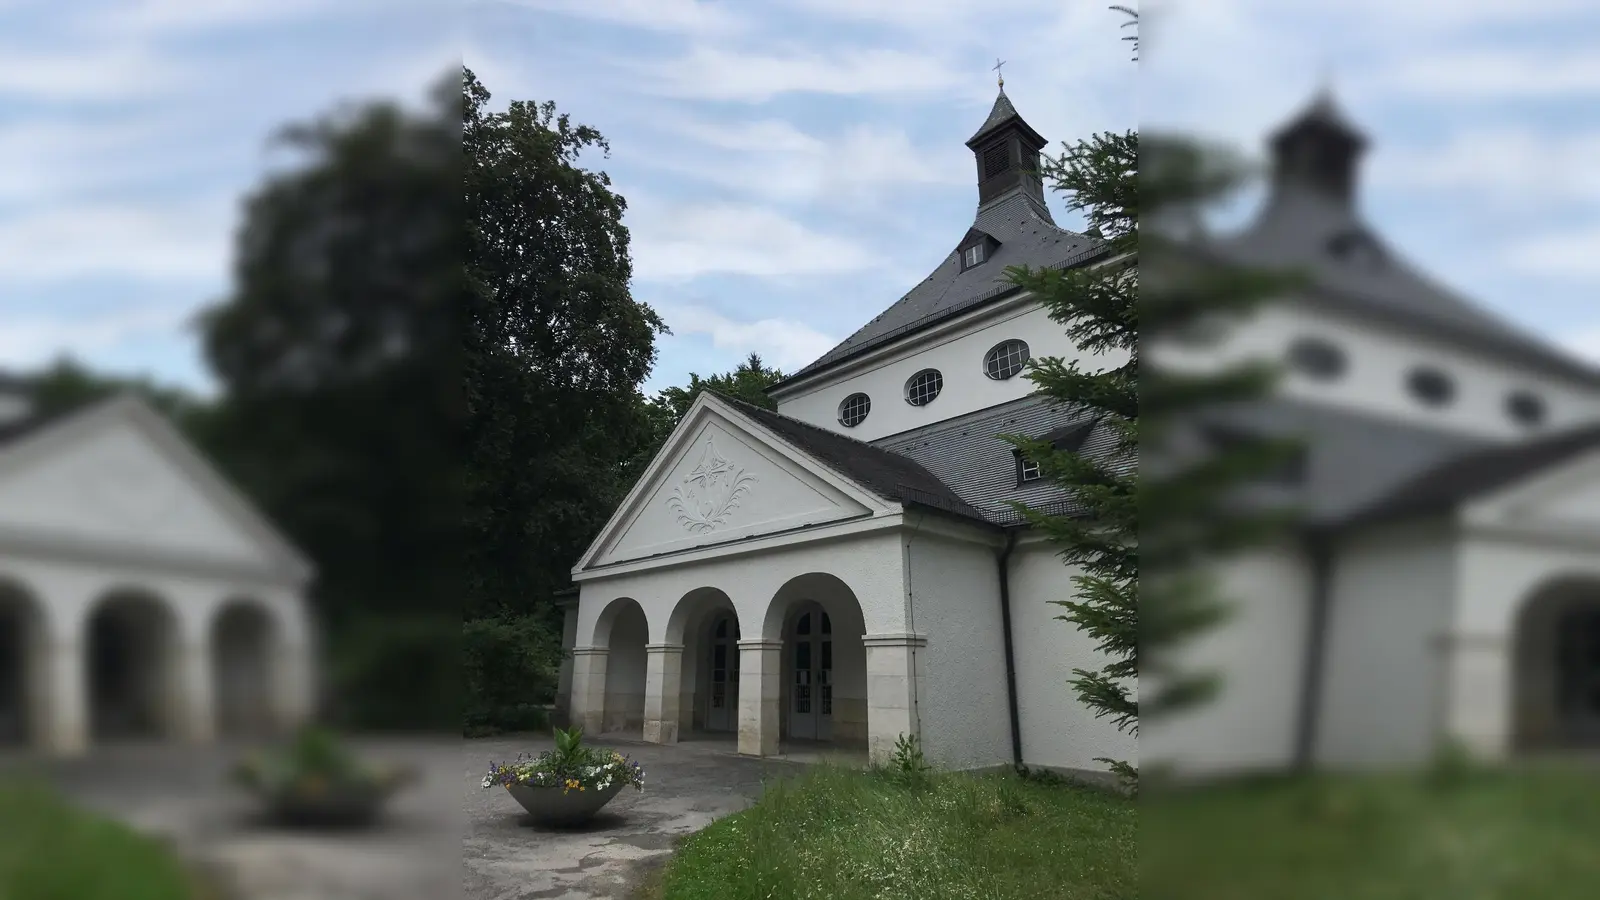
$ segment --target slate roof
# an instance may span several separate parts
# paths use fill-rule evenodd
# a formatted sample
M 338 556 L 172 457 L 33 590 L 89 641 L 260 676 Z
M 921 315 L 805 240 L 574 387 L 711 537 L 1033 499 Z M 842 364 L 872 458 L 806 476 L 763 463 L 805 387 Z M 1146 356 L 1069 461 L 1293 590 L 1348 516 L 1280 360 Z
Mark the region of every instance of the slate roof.
M 1016 500 L 1033 507 L 1074 514 L 1082 510 L 1060 486 L 1046 480 L 1017 485 L 1013 445 L 997 437 L 1002 434 L 1023 434 L 1044 440 L 1073 435 L 1081 425 L 1089 428 L 1078 450 L 1104 459 L 1113 449 L 1112 435 L 1104 428 L 1094 425 L 1093 416 L 1035 395 L 874 441 L 873 445 L 913 458 L 935 474 L 966 502 L 981 511 L 986 520 L 998 525 L 1018 524 L 1023 520 L 1007 503 Z
M 1455 456 L 1407 481 L 1377 502 L 1355 512 L 1340 524 L 1351 526 L 1388 519 L 1448 511 L 1470 499 L 1506 487 L 1547 467 L 1557 465 L 1591 450 L 1600 449 L 1600 425 L 1589 425 L 1541 438 L 1510 445 L 1495 446 Z
M 1011 120 L 1016 120 L 1022 124 L 1027 131 L 1035 135 L 1037 134 L 1022 120 L 1002 86 L 988 116 L 982 125 L 966 143 L 970 147 Z
M 987 261 L 963 272 L 957 253 L 953 248 L 937 268 L 902 298 L 814 362 L 793 373 L 775 388 L 808 376 L 858 354 L 1018 291 L 1004 276 L 1008 266 L 1066 269 L 1090 263 L 1109 252 L 1108 246 L 1055 225 L 1048 211 L 1017 189 L 979 210 L 971 227 L 992 236 L 1000 244 Z
M 1417 270 L 1383 241 L 1352 203 L 1345 203 L 1289 178 L 1277 180 L 1258 218 L 1240 233 L 1215 240 L 1209 249 L 1228 260 L 1254 266 L 1297 269 L 1311 280 L 1306 299 L 1357 315 L 1375 317 L 1387 323 L 1427 333 L 1511 360 L 1541 371 L 1600 386 L 1600 370 L 1482 308 Z M 1297 126 L 1312 120 L 1338 129 L 1356 138 L 1360 136 L 1326 95 L 1277 134 L 1274 143 Z M 1336 255 L 1331 249 L 1336 241 L 1360 244 L 1376 258 L 1372 264 Z
M 1018 291 L 1004 276 L 1007 266 L 1065 269 L 1088 264 L 1110 252 L 1108 245 L 1056 225 L 1048 208 L 1019 185 L 977 207 L 974 219 L 934 271 L 895 303 L 815 361 L 773 386 L 773 390 L 807 377 L 857 355 Z M 1010 124 L 1041 145 L 1045 142 L 1021 117 L 1002 88 L 985 122 L 967 143 L 970 148 L 997 129 Z M 1000 244 L 984 263 L 963 271 L 957 249 L 973 229 L 988 235 Z
M 926 506 L 978 521 L 986 521 L 984 514 L 966 502 L 943 481 L 916 460 L 829 430 L 720 394 L 718 398 L 731 405 L 800 450 L 886 500 Z

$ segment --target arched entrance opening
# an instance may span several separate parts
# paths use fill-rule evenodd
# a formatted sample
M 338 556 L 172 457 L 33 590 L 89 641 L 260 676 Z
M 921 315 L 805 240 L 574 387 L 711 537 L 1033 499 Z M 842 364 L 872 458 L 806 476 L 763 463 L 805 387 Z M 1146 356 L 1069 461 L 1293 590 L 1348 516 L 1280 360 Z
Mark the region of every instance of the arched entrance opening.
M 863 613 L 854 592 L 841 580 L 832 574 L 812 573 L 791 578 L 774 596 L 763 631 L 781 642 L 779 728 L 784 741 L 818 741 L 853 746 L 867 743 L 867 684 Z
M 1600 748 L 1600 579 L 1566 579 L 1537 590 L 1525 603 L 1517 619 L 1513 665 L 1513 747 L 1524 752 Z
M 177 736 L 182 693 L 177 661 L 178 633 L 175 615 L 161 599 L 143 592 L 119 591 L 105 597 L 93 608 L 87 623 L 87 670 L 90 705 L 90 735 L 96 741 L 161 738 Z
M 43 738 L 46 725 L 44 717 L 48 710 L 45 628 L 43 614 L 35 596 L 19 583 L 0 577 L 0 746 L 24 746 L 37 743 Z
M 739 651 L 740 628 L 736 610 L 727 594 L 717 588 L 704 587 L 688 592 L 674 608 L 667 625 L 665 643 L 683 645 L 680 675 L 680 732 L 736 733 L 738 729 Z
M 644 724 L 647 665 L 648 622 L 641 606 L 630 598 L 619 598 L 607 606 L 597 623 L 595 646 L 607 648 L 604 698 L 601 719 L 601 733 L 625 733 L 642 738 Z
M 225 605 L 213 621 L 210 638 L 210 652 L 216 727 L 219 737 L 254 738 L 269 736 L 278 731 L 280 722 L 276 700 L 278 631 L 272 614 L 256 602 L 233 601 Z

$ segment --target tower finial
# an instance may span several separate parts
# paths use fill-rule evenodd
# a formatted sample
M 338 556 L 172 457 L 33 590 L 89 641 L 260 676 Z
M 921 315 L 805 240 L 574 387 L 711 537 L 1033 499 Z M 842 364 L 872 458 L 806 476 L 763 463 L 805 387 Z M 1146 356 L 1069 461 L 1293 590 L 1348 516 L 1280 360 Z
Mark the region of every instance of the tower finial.
M 998 87 L 1003 91 L 1004 84 L 1002 68 L 1005 63 L 1006 62 L 997 58 L 997 63 L 992 70 L 997 72 Z

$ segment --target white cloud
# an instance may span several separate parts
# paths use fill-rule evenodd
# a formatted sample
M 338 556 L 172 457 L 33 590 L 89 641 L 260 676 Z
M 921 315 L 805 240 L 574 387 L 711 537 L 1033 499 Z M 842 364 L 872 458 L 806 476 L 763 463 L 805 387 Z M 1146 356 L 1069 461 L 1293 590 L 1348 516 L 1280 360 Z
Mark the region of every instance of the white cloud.
M 807 93 L 846 96 L 929 94 L 962 86 L 966 79 L 943 61 L 930 55 L 894 50 L 862 49 L 790 49 L 767 52 L 740 51 L 700 45 L 684 56 L 662 62 L 649 62 L 637 67 L 644 91 L 678 98 L 764 102 L 784 93 Z
M 1535 274 L 1600 283 L 1600 225 L 1586 228 L 1569 228 L 1529 238 L 1515 243 L 1507 255 L 1507 263 L 1517 269 Z
M 501 4 L 525 7 L 536 11 L 615 24 L 638 29 L 699 35 L 703 36 L 733 33 L 744 30 L 746 22 L 732 11 L 732 4 L 718 0 L 479 0 L 481 5 Z
M 1410 58 L 1376 74 L 1375 81 L 1387 88 L 1429 97 L 1462 100 L 1579 98 L 1600 95 L 1600 46 L 1563 54 L 1542 49 L 1514 50 L 1471 50 Z
M 92 358 L 97 354 L 137 339 L 170 335 L 181 327 L 193 314 L 193 308 L 167 305 L 152 305 L 119 309 L 114 312 L 88 315 L 58 314 L 47 316 L 19 316 L 6 313 L 0 332 L 0 364 L 24 368 L 48 362 L 65 353 L 80 358 Z
M 838 340 L 822 333 L 795 319 L 771 318 L 748 322 L 737 322 L 704 307 L 691 305 L 665 308 L 663 317 L 675 336 L 708 335 L 714 347 L 744 355 L 756 353 L 762 356 L 764 362 L 786 372 L 791 372 L 810 363 L 837 344 Z
M 1570 352 L 1578 357 L 1600 365 L 1600 323 L 1591 327 L 1564 330 L 1560 343 Z
M 41 101 L 125 100 L 147 96 L 180 83 L 185 70 L 183 66 L 146 48 L 82 46 L 68 51 L 24 49 L 14 44 L 0 47 L 0 96 L 13 95 Z
M 770 209 L 753 206 L 725 204 L 663 208 L 636 201 L 629 214 L 635 277 L 643 281 L 685 281 L 707 274 L 731 274 L 764 277 L 842 273 L 867 269 L 875 263 L 874 257 L 857 243 L 837 236 L 816 232 Z
M 62 205 L 31 214 L 19 214 L 0 221 L 0 284 L 42 283 L 91 276 L 116 276 L 157 281 L 218 282 L 225 278 L 231 234 L 231 201 L 199 203 L 174 202 L 162 205 Z
M 692 149 L 667 154 L 660 164 L 747 195 L 781 203 L 824 201 L 866 208 L 884 194 L 910 186 L 963 184 L 970 180 L 966 148 L 953 145 L 936 154 L 915 146 L 902 128 L 869 124 L 857 125 L 825 138 L 803 132 L 787 121 L 771 119 L 723 124 L 685 119 L 669 127 L 696 142 Z M 726 152 L 708 154 L 706 147 Z
M 1576 201 L 1591 203 L 1600 199 L 1600 169 L 1594 162 L 1600 159 L 1600 132 L 1570 133 L 1540 131 L 1512 124 L 1501 127 L 1473 127 L 1452 133 L 1443 145 L 1425 146 L 1402 145 L 1386 150 L 1374 164 L 1374 182 L 1388 189 L 1459 189 L 1506 204 L 1547 209 L 1553 203 Z
M 86 10 L 79 20 L 85 31 L 126 39 L 160 37 L 188 33 L 254 27 L 297 19 L 358 12 L 377 7 L 371 0 L 189 0 L 139 0 Z

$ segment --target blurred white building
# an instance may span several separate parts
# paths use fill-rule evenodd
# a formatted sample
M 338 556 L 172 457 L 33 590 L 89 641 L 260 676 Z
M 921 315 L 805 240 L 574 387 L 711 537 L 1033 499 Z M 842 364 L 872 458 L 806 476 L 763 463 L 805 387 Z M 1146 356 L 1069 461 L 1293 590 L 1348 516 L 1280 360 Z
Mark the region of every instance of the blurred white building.
M 1308 287 L 1211 341 L 1164 347 L 1158 360 L 1176 367 L 1265 358 L 1287 361 L 1288 375 L 1275 400 L 1207 419 L 1191 436 L 1223 444 L 1241 434 L 1295 435 L 1306 440 L 1304 456 L 1262 488 L 1274 499 L 1305 511 L 1305 527 L 1222 572 L 1226 596 L 1237 602 L 1233 620 L 1195 645 L 1189 662 L 1224 676 L 1220 699 L 1179 719 L 1145 724 L 1141 756 L 1196 771 L 1280 768 L 1294 763 L 1353 766 L 1421 763 L 1450 742 L 1488 756 L 1600 744 L 1600 371 L 1488 312 L 1410 266 L 1362 216 L 1358 169 L 1368 141 L 1324 94 L 1271 138 L 1274 176 L 1265 205 L 1251 226 L 1201 247 L 1226 259 L 1262 266 L 1296 268 L 1311 277 Z
M 311 631 L 303 592 L 312 574 L 310 565 L 159 413 L 129 394 L 57 416 L 37 415 L 26 381 L 0 377 L 0 741 L 60 755 L 76 754 L 105 741 L 140 739 L 202 742 L 224 735 L 262 735 L 303 720 L 313 708 Z

